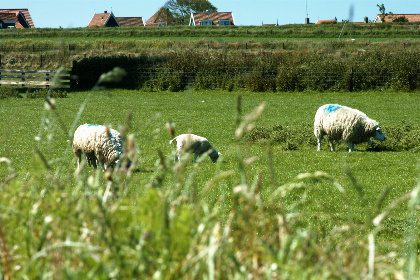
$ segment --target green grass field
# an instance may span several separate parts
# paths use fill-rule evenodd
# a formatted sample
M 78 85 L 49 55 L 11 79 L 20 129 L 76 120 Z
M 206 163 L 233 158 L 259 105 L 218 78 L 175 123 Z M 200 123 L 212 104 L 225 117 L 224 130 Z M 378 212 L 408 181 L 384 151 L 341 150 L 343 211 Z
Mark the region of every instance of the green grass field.
M 11 165 L 0 161 L 0 249 L 0 277 L 20 278 L 113 279 L 151 277 L 158 279 L 216 279 L 248 278 L 285 279 L 363 278 L 390 279 L 400 273 L 406 277 L 419 277 L 418 270 L 418 197 L 406 198 L 379 225 L 371 223 L 373 219 L 399 198 L 416 187 L 419 179 L 419 149 L 399 150 L 370 151 L 366 144 L 356 145 L 356 152 L 348 153 L 345 145 L 339 145 L 336 152 L 330 152 L 325 141 L 322 152 L 317 152 L 312 129 L 314 116 L 318 107 L 326 103 L 336 103 L 357 108 L 379 122 L 390 143 L 394 134 L 386 134 L 407 123 L 417 128 L 420 118 L 419 93 L 381 92 L 324 93 L 310 92 L 288 93 L 248 93 L 217 91 L 153 92 L 112 90 L 88 92 L 70 92 L 67 98 L 57 98 L 55 110 L 46 110 L 43 99 L 4 99 L 0 101 L 0 111 L 3 118 L 0 134 L 0 157 L 11 159 Z M 126 127 L 135 140 L 135 157 L 137 161 L 130 174 L 113 173 L 113 181 L 106 181 L 103 172 L 87 168 L 75 176 L 76 160 L 71 149 L 71 135 L 76 123 L 108 124 L 114 128 Z M 207 158 L 196 165 L 189 161 L 177 168 L 173 162 L 173 148 L 168 143 L 171 138 L 166 128 L 169 119 L 174 123 L 176 134 L 191 132 L 208 138 L 214 147 L 223 154 L 215 165 Z M 251 123 L 258 129 L 281 125 L 294 133 L 293 139 L 309 138 L 303 142 L 292 143 L 292 149 L 284 143 L 236 140 L 237 116 L 241 119 L 262 103 L 267 104 L 261 116 Z M 237 105 L 237 97 L 241 93 L 240 114 Z M 86 106 L 80 115 L 78 110 L 86 100 Z

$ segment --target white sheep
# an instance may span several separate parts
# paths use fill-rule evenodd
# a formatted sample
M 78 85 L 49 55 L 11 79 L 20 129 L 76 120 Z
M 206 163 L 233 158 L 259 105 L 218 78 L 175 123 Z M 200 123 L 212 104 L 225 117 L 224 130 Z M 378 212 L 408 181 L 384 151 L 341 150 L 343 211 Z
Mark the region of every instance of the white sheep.
M 212 146 L 206 138 L 192 134 L 182 134 L 169 141 L 170 145 L 175 140 L 177 144 L 176 148 L 175 161 L 181 161 L 181 156 L 185 153 L 194 153 L 194 157 L 193 162 L 195 162 L 197 158 L 202 155 L 207 153 L 211 159 L 214 164 L 221 154 L 214 148 Z
M 114 166 L 117 163 L 123 151 L 123 141 L 118 131 L 101 125 L 84 124 L 79 126 L 74 133 L 73 146 L 73 151 L 78 160 L 78 170 L 80 167 L 82 153 L 84 155 L 89 165 L 92 165 L 96 169 L 99 164 L 102 166 L 102 171 Z
M 380 141 L 384 141 L 386 138 L 378 124 L 378 122 L 369 118 L 366 114 L 356 109 L 336 104 L 327 104 L 320 107 L 316 112 L 314 124 L 314 133 L 317 139 L 318 146 L 317 150 L 321 151 L 321 141 L 324 135 L 327 135 L 331 147 L 331 151 L 335 151 L 333 140 L 338 140 L 342 139 L 348 143 L 349 148 L 349 152 L 354 151 L 354 144 L 365 142 L 371 143 L 370 138 L 373 137 Z

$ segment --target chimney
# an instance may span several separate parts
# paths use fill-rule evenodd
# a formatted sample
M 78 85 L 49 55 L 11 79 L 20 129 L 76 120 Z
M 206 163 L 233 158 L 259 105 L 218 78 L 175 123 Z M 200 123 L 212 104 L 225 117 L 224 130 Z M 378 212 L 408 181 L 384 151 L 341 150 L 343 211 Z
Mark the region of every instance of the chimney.
M 107 13 L 106 9 L 104 12 L 105 13 Z
M 364 17 L 364 23 L 367 23 L 365 24 L 369 23 L 368 18 L 369 17 Z
M 305 24 L 310 24 L 309 18 L 305 18 Z

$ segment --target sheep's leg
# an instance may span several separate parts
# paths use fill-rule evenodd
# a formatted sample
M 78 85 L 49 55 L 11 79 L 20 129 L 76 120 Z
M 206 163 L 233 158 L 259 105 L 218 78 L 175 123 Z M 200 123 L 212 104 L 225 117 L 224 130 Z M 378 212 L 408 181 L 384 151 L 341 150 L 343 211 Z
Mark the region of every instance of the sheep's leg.
M 97 159 L 93 159 L 92 162 L 92 166 L 93 164 L 94 169 L 97 169 L 98 165 Z
M 334 153 L 335 149 L 334 145 L 333 140 L 329 140 L 330 145 L 331 147 L 331 151 L 333 151 Z
M 318 142 L 317 151 L 321 151 L 321 139 L 317 138 L 317 144 Z
M 371 145 L 372 143 L 370 139 L 368 139 L 368 145 Z
M 349 152 L 353 152 L 354 150 L 354 143 L 348 142 L 349 150 Z
M 75 155 L 77 158 L 77 170 L 80 170 L 81 161 L 82 159 L 81 160 L 81 155 L 80 151 L 76 151 L 75 154 Z
M 80 170 L 81 160 L 81 155 L 79 154 L 78 156 L 77 169 Z
M 180 161 L 181 161 L 181 153 L 178 152 L 178 150 L 175 154 L 174 159 L 175 162 Z
M 197 153 L 194 153 L 194 157 L 193 161 L 195 164 L 196 161 L 196 157 L 197 159 L 198 155 Z

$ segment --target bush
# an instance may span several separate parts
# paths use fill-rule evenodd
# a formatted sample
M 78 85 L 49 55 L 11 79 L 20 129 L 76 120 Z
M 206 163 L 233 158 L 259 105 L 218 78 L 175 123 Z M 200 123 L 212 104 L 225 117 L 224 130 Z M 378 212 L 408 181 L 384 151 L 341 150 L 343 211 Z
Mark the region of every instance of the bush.
M 66 91 L 56 90 L 51 90 L 43 88 L 44 89 L 36 89 L 32 91 L 27 91 L 25 95 L 26 98 L 32 98 L 30 99 L 40 98 L 44 98 L 48 96 L 52 98 L 65 98 L 67 97 L 67 93 Z
M 313 133 L 313 127 L 309 124 L 304 123 L 300 125 L 295 127 L 285 126 L 281 124 L 278 124 L 271 127 L 257 127 L 245 135 L 245 140 L 249 142 L 258 143 L 264 144 L 268 142 L 273 145 L 279 144 L 285 150 L 295 150 L 302 146 L 316 146 L 316 139 Z
M 22 98 L 22 96 L 16 88 L 10 87 L 0 87 L 0 99 L 11 98 Z

